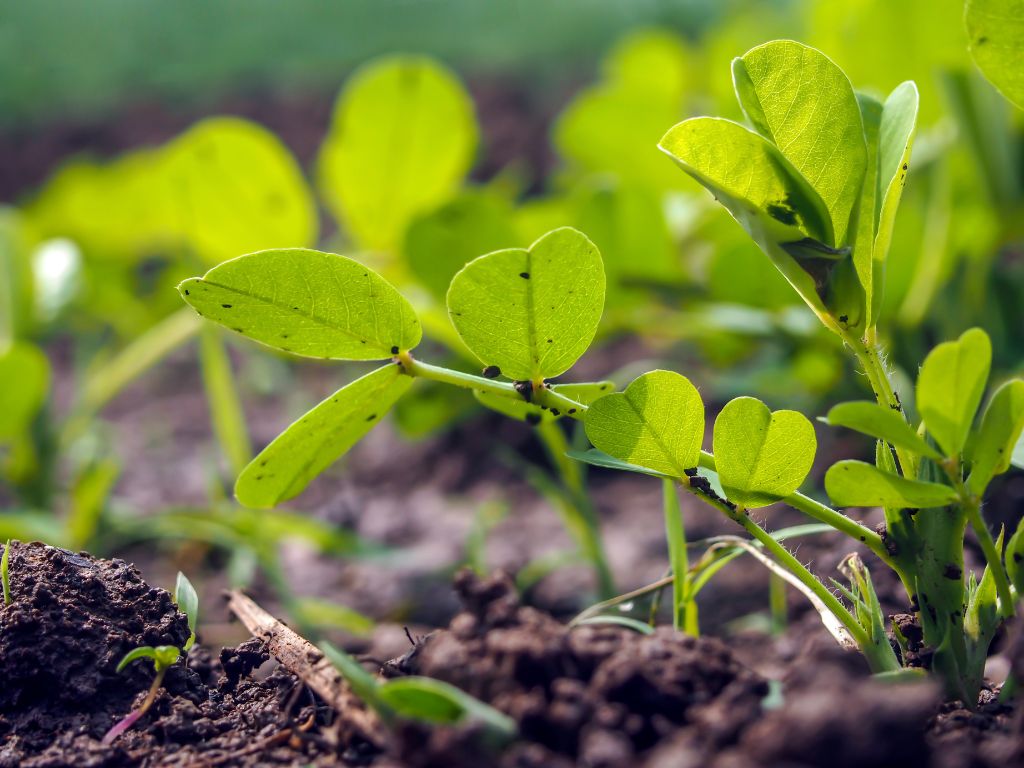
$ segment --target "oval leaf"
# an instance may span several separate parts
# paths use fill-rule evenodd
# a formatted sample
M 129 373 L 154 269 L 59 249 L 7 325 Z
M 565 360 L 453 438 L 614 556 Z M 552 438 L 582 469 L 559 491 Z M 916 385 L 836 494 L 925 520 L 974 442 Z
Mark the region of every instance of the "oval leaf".
M 400 367 L 392 364 L 378 369 L 337 391 L 291 425 L 258 455 L 243 471 L 236 482 L 235 495 L 239 502 L 249 507 L 268 508 L 298 495 L 318 475 L 368 433 L 407 390 L 414 379 L 403 373 Z
M 926 358 L 918 377 L 916 392 L 916 403 L 929 432 L 948 456 L 958 456 L 962 451 L 983 395 L 991 363 L 991 343 L 985 331 L 975 328 L 963 333 L 957 341 L 943 343 L 934 348 Z
M 800 174 L 809 181 L 828 209 L 834 234 L 827 244 L 838 247 L 845 244 L 852 211 L 859 197 L 867 162 L 867 152 L 860 109 L 851 84 L 845 73 L 820 51 L 793 41 L 781 40 L 758 46 L 733 62 L 734 85 L 741 107 L 758 132 L 774 143 Z
M 453 324 L 468 347 L 486 365 L 497 365 L 508 378 L 535 382 L 559 375 L 569 369 L 589 346 L 597 330 L 604 307 L 605 277 L 600 254 L 591 241 L 575 229 L 561 228 L 544 235 L 528 249 L 509 249 L 481 256 L 465 266 L 453 279 L 447 297 L 449 313 Z
M 755 398 L 741 397 L 730 401 L 722 410 L 715 421 L 713 437 L 717 472 L 728 499 L 745 508 L 754 508 L 768 505 L 796 491 L 810 471 L 816 449 L 816 438 L 812 424 L 800 413 L 788 410 L 770 411 L 766 405 Z
M 597 449 L 619 460 L 662 472 L 673 477 L 683 478 L 686 470 L 697 467 L 704 430 L 704 407 L 698 391 L 688 379 L 675 372 L 656 370 L 638 377 L 621 393 L 610 394 L 596 401 L 587 411 L 585 425 L 587 436 Z
M 420 56 L 395 56 L 372 62 L 352 77 L 337 101 L 329 133 L 322 148 L 319 169 L 327 203 L 360 248 L 395 252 L 412 217 L 445 201 L 457 190 L 470 166 L 479 140 L 472 102 L 456 76 L 436 62 Z
M 177 574 L 174 597 L 174 602 L 187 618 L 190 631 L 190 636 L 183 649 L 187 652 L 193 646 L 196 638 L 196 631 L 198 616 L 199 604 L 197 592 L 187 577 L 180 570 Z
M 423 333 L 413 307 L 390 283 L 368 268 L 351 259 L 334 254 L 305 249 L 282 249 L 256 252 L 219 264 L 200 278 L 187 279 L 178 288 L 183 298 L 202 316 L 261 343 L 292 354 L 327 359 L 358 360 L 379 360 L 417 346 Z
M 1014 449 L 1024 430 L 1024 380 L 1017 379 L 1006 383 L 996 391 L 984 413 L 981 425 L 973 444 L 971 474 L 968 481 L 969 488 L 976 494 L 981 494 L 993 476 L 1007 471 L 1010 466 Z
M 825 420 L 831 425 L 845 427 L 884 441 L 896 447 L 904 448 L 937 461 L 943 459 L 940 454 L 912 429 L 901 413 L 874 402 L 860 401 L 837 404 L 829 412 Z
M 1019 0 L 966 0 L 965 20 L 969 41 L 969 50 L 976 64 L 988 80 L 1008 99 L 1024 110 L 1024 6 Z
M 825 481 L 826 491 L 834 503 L 841 506 L 882 507 L 891 509 L 904 508 L 912 509 L 945 506 L 956 500 L 956 493 L 952 488 L 940 484 L 908 479 L 882 470 L 868 463 L 850 460 L 838 462 L 827 471 Z

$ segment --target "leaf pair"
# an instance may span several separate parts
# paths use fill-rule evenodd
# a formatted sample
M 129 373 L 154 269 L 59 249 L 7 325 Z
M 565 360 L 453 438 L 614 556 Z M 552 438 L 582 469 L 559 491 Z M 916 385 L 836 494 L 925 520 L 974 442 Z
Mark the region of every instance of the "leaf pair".
M 591 406 L 586 417 L 587 436 L 597 448 L 616 459 L 672 477 L 683 478 L 695 470 L 700 460 L 705 421 L 704 407 L 698 392 L 691 382 L 679 374 L 667 371 L 653 371 L 634 380 L 624 392 L 605 396 Z M 813 428 L 806 418 L 794 411 L 771 411 L 757 399 L 742 397 L 729 402 L 716 419 L 714 430 L 715 463 L 721 485 L 729 500 L 745 508 L 766 506 L 794 492 L 804 480 L 812 464 L 816 446 Z
M 681 168 L 710 190 L 750 234 L 814 311 L 824 318 L 829 312 L 824 300 L 835 263 L 847 260 L 850 246 L 862 291 L 863 317 L 847 317 L 843 322 L 852 325 L 876 315 L 873 269 L 887 251 L 916 119 L 917 93 L 913 83 L 902 84 L 883 104 L 857 95 L 843 71 L 817 50 L 792 41 L 776 41 L 757 47 L 733 62 L 734 87 L 741 106 L 754 130 L 724 119 L 701 117 L 685 121 L 672 128 L 658 144 Z

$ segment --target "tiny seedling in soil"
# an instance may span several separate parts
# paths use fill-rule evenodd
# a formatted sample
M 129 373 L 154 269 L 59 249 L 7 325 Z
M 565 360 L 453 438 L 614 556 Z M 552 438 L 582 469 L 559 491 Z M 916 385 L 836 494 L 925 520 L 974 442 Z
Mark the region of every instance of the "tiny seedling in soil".
M 780 501 L 864 545 L 901 579 L 931 652 L 931 672 L 943 682 L 949 696 L 976 703 L 991 642 L 1002 624 L 1016 614 L 1014 592 L 1024 588 L 1024 526 L 1008 540 L 1006 563 L 980 512 L 991 479 L 1009 469 L 1024 426 L 1024 380 L 1002 382 L 983 406 L 993 356 L 988 335 L 976 327 L 935 348 L 922 362 L 916 384 L 916 414 L 903 410 L 879 337 L 882 280 L 916 128 L 919 95 L 913 82 L 901 83 L 883 100 L 855 91 L 845 73 L 822 53 L 793 41 L 772 41 L 733 61 L 733 81 L 747 124 L 711 117 L 695 117 L 669 129 L 658 147 L 730 212 L 827 329 L 838 336 L 862 370 L 875 400 L 836 405 L 823 420 L 875 440 L 875 462 L 840 460 L 824 476 L 832 507 L 799 492 L 817 453 L 814 426 L 805 415 L 741 396 L 726 404 L 713 423 L 713 453 L 703 449 L 705 406 L 696 386 L 676 371 L 654 370 L 641 375 L 620 393 L 598 382 L 569 385 L 552 383 L 574 365 L 595 338 L 605 305 L 605 271 L 599 250 L 583 232 L 567 227 L 551 231 L 529 246 L 492 252 L 470 261 L 452 279 L 447 295 L 448 317 L 467 348 L 481 361 L 485 376 L 433 365 L 412 355 L 424 333 L 412 304 L 381 276 L 351 258 L 312 250 L 276 249 L 240 256 L 180 285 L 181 295 L 200 315 L 265 345 L 295 355 L 328 360 L 380 361 L 384 364 L 331 395 L 285 430 L 239 474 L 234 493 L 245 506 L 266 509 L 292 498 L 371 430 L 419 378 L 463 388 L 506 413 L 534 424 L 579 420 L 596 450 L 559 456 L 659 477 L 665 484 L 665 519 L 673 569 L 673 616 L 677 628 L 696 629 L 687 606 L 694 591 L 675 494 L 679 487 L 716 509 L 752 537 L 735 543 L 804 591 L 840 644 L 861 649 L 875 673 L 897 673 L 910 656 L 893 650 L 867 568 L 854 559 L 843 564 L 848 583 L 837 596 L 751 514 Z M 964 571 L 966 529 L 973 529 L 988 564 L 980 580 Z M 882 507 L 886 526 L 880 533 L 845 514 L 841 507 Z
M 183 652 L 187 653 L 194 644 L 196 636 L 195 632 L 198 614 L 198 596 L 192 584 L 183 573 L 178 572 L 176 582 L 174 600 L 179 609 L 187 615 L 190 635 L 182 649 L 172 646 L 144 646 L 136 648 L 126 654 L 115 669 L 119 674 L 131 663 L 140 659 L 152 659 L 155 675 L 143 703 L 139 707 L 113 726 L 103 737 L 102 744 L 109 745 L 120 735 L 132 727 L 151 707 L 161 686 L 167 670 L 178 661 Z

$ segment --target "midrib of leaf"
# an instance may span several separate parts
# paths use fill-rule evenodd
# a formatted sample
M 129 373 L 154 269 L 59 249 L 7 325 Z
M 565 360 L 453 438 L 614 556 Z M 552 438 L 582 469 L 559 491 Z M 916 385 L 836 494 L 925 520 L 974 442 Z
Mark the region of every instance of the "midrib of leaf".
M 207 284 L 241 296 L 256 300 L 290 314 L 302 316 L 315 322 L 325 328 L 342 333 L 356 340 L 363 341 L 363 335 L 355 333 L 348 329 L 334 324 L 311 311 L 307 312 L 295 309 L 293 305 L 283 304 L 267 297 L 200 277 L 201 281 Z M 348 312 L 348 305 L 346 300 L 346 309 Z
M 659 433 L 645 417 L 642 413 L 628 396 L 628 393 L 624 393 L 626 401 L 636 414 L 639 419 L 653 436 L 656 443 L 666 456 L 680 478 L 685 475 L 685 468 L 679 466 L 672 451 L 666 445 L 663 441 Z
M 534 312 L 534 293 L 533 282 L 535 278 L 532 265 L 532 250 L 526 249 L 526 272 L 529 276 L 526 282 L 526 308 L 527 342 L 530 353 L 530 367 L 533 378 L 539 378 L 540 364 L 540 351 L 537 344 L 536 319 Z

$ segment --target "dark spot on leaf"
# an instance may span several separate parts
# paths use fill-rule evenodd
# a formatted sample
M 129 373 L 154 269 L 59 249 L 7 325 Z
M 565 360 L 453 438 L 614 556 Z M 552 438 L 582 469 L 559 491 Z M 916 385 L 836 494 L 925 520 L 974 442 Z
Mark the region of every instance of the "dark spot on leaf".
M 907 171 L 908 169 L 908 164 L 906 163 L 905 162 L 902 166 L 902 170 Z
M 482 374 L 485 378 L 492 379 L 496 378 L 501 375 L 501 371 L 499 367 L 495 365 L 489 365 L 483 369 Z
M 391 353 L 394 354 L 398 354 L 399 352 L 399 347 L 397 346 L 392 346 L 391 349 Z
M 553 416 L 560 416 L 560 412 L 559 410 L 555 408 L 551 408 L 550 410 Z
M 518 274 L 520 275 L 519 276 L 524 279 L 530 279 L 530 273 L 528 272 L 522 272 Z
M 528 424 L 535 426 L 541 422 L 542 418 L 540 414 L 534 413 L 530 413 L 526 414 L 525 419 Z
M 987 43 L 988 41 L 988 37 L 986 36 L 982 36 L 977 39 L 976 44 L 977 45 L 983 45 Z
M 187 289 L 185 289 L 184 293 L 186 296 L 190 295 L 190 291 Z
M 549 339 L 551 338 L 547 339 L 547 343 L 551 344 L 552 342 L 553 344 L 553 339 Z
M 367 422 L 372 421 L 377 418 L 377 414 L 373 414 L 369 415 L 366 420 Z
M 571 408 L 568 410 L 568 414 L 575 414 L 577 411 L 577 409 L 575 408 Z
M 289 338 L 289 334 L 286 333 L 282 333 L 280 337 L 284 339 Z
M 948 579 L 955 580 L 960 580 L 962 576 L 962 571 L 960 567 L 955 564 L 950 563 L 945 566 L 943 572 L 943 576 Z
M 244 330 L 240 327 L 236 327 L 231 330 L 233 330 L 239 333 L 244 333 Z
M 230 304 L 221 304 L 222 308 L 228 309 L 232 308 L 232 305 Z
M 263 474 L 259 474 L 254 478 L 258 481 L 263 479 L 264 477 L 264 475 Z
M 839 321 L 843 323 L 847 323 L 848 321 L 848 315 L 842 315 L 838 317 Z

